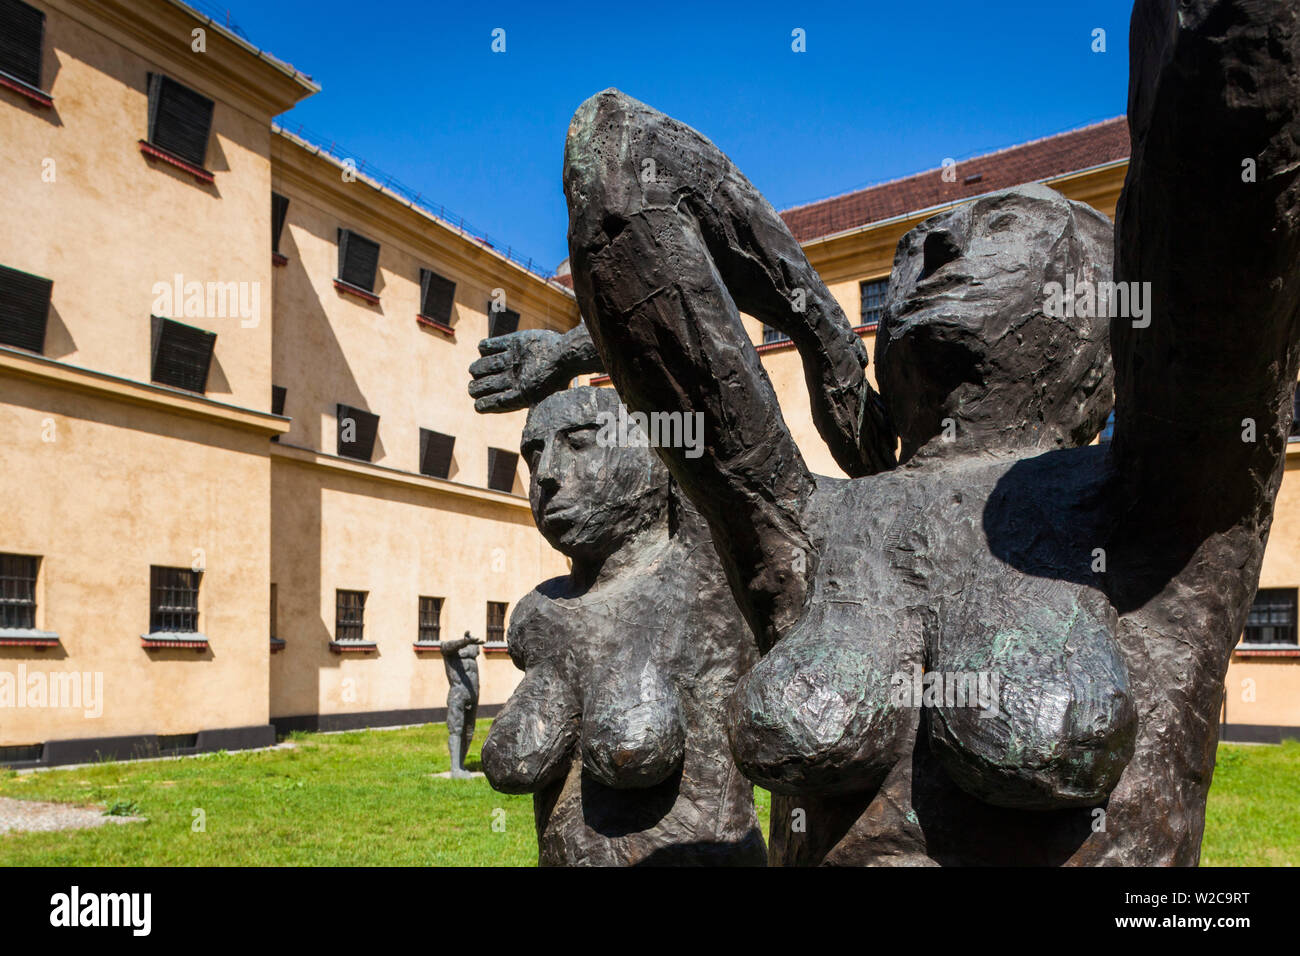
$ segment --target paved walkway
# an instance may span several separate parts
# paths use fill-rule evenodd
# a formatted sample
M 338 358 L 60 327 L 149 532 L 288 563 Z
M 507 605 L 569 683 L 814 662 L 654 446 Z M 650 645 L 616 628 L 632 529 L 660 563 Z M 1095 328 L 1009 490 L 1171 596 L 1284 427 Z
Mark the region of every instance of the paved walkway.
M 44 832 L 98 827 L 110 823 L 142 822 L 144 818 L 125 816 L 105 816 L 102 810 L 68 804 L 31 801 L 0 797 L 0 834 L 11 832 Z

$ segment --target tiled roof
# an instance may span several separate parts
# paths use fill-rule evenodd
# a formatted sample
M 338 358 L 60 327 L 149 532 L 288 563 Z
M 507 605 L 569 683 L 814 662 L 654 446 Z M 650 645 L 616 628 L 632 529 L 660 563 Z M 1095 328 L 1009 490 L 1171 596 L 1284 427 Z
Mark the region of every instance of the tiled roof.
M 781 215 L 797 240 L 805 242 L 901 215 L 1023 184 L 1052 178 L 1127 158 L 1130 151 L 1128 128 L 1123 116 L 956 163 L 956 182 L 945 182 L 939 168 L 832 198 L 785 210 Z

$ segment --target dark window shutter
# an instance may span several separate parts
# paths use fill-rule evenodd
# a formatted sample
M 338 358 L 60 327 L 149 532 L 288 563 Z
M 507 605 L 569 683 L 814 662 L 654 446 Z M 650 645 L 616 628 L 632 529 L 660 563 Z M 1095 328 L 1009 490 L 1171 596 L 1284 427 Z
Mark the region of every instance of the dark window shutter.
M 272 232 L 272 250 L 278 253 L 280 241 L 284 226 L 289 202 L 287 197 L 273 192 L 271 196 Z
M 0 0 L 0 70 L 33 87 L 40 87 L 40 69 L 45 13 L 19 0 Z
M 350 230 L 340 229 L 338 233 L 339 257 L 339 278 L 346 283 L 373 293 L 380 248 L 379 244 Z
M 338 431 L 338 455 L 368 461 L 372 458 L 379 420 L 379 416 L 364 410 L 339 403 L 337 407 Z M 345 424 L 349 419 L 354 423 L 352 441 L 345 441 Z
M 449 326 L 454 302 L 455 283 L 427 269 L 421 269 L 421 315 Z
M 287 391 L 286 387 L 282 386 L 272 385 L 272 389 L 271 410 L 273 414 L 283 416 Z
M 0 265 L 0 344 L 14 346 L 42 353 L 53 281 Z
M 506 309 L 499 311 L 493 311 L 492 305 L 489 305 L 489 336 L 493 337 L 517 332 L 520 316 L 517 311 Z
M 488 448 L 488 488 L 511 493 L 516 475 L 517 453 L 510 452 L 495 448 Z
M 205 391 L 216 335 L 211 332 L 157 316 L 152 316 L 152 348 L 151 379 L 156 383 L 200 393 Z
M 420 470 L 422 474 L 446 479 L 449 474 L 455 437 L 422 428 L 420 428 Z
M 197 166 L 204 166 L 213 112 L 213 101 L 165 76 L 151 73 L 149 77 L 149 142 Z

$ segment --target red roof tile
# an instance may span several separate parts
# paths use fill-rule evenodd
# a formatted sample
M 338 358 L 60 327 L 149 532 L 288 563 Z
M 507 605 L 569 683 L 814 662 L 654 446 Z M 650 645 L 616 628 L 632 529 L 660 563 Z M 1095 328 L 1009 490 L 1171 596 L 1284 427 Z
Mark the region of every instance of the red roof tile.
M 1130 150 L 1127 121 L 1123 116 L 956 163 L 956 182 L 945 182 L 939 168 L 854 192 L 786 210 L 780 214 L 797 240 L 805 242 L 901 215 L 1027 183 L 1039 181 L 1128 158 Z

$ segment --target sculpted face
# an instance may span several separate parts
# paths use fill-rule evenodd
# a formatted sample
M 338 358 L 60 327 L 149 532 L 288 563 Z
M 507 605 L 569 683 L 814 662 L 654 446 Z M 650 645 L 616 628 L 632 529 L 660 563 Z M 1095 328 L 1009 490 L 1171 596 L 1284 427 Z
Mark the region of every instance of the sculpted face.
M 1105 217 L 1042 186 L 1030 185 L 990 195 L 930 219 L 907 234 L 899 243 L 876 347 L 877 375 L 906 458 L 944 431 L 944 419 L 952 419 L 959 439 L 983 448 L 1052 447 L 1087 443 L 1099 430 L 1111 406 L 1113 378 L 1109 354 L 1109 320 L 1103 315 L 1056 318 L 1047 315 L 1048 283 L 1110 281 L 1112 268 L 1112 226 Z
M 614 552 L 628 538 L 661 514 L 667 503 L 668 472 L 650 448 L 603 445 L 598 439 L 603 415 L 617 416 L 619 400 L 613 389 L 581 387 L 555 393 L 536 405 L 530 412 L 521 438 L 521 452 L 530 470 L 530 503 L 536 525 L 551 545 L 568 557 L 599 560 Z

